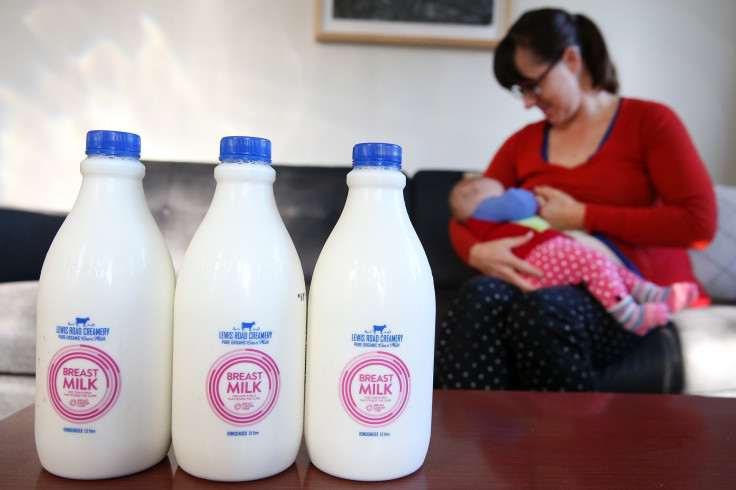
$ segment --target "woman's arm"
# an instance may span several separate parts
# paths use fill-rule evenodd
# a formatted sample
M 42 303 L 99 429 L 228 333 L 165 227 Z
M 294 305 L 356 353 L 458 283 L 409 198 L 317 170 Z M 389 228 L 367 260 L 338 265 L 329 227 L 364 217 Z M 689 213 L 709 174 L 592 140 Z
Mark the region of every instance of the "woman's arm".
M 520 274 L 521 272 L 538 277 L 542 275 L 541 271 L 515 255 L 512 249 L 528 242 L 534 235 L 530 232 L 525 235 L 482 242 L 477 239 L 466 227 L 453 218 L 450 223 L 450 235 L 451 243 L 462 260 L 483 274 L 502 279 L 526 291 L 534 289 L 532 285 Z
M 548 222 L 551 227 L 559 231 L 578 230 L 584 228 L 586 209 L 586 205 L 578 201 L 568 194 L 562 191 L 548 186 L 538 186 L 534 190 L 539 206 L 539 215 Z
M 650 104 L 648 112 L 642 112 L 638 131 L 643 143 L 643 157 L 657 203 L 648 207 L 622 207 L 588 203 L 585 210 L 584 225 L 587 232 L 598 232 L 612 238 L 636 245 L 640 244 L 688 248 L 704 248 L 712 240 L 717 225 L 717 213 L 712 182 L 683 124 L 671 110 L 658 104 Z
M 449 225 L 449 233 L 450 241 L 455 251 L 462 261 L 469 265 L 469 251 L 472 246 L 480 242 L 469 229 L 454 218 L 451 218 Z

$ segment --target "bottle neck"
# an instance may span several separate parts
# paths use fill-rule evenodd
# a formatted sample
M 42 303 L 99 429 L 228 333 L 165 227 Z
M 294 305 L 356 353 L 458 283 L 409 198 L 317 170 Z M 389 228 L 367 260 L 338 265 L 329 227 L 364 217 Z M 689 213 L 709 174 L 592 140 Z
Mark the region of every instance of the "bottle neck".
M 145 168 L 138 158 L 128 156 L 95 154 L 91 154 L 80 164 L 81 172 L 85 177 L 90 176 L 112 176 L 126 178 L 132 178 L 141 181 L 145 174 Z
M 347 182 L 349 189 L 348 197 L 344 213 L 367 212 L 374 215 L 383 215 L 387 218 L 391 216 L 403 218 L 407 215 L 402 189 L 406 186 L 406 178 L 397 167 L 354 166 L 347 176 Z
M 145 174 L 145 167 L 136 157 L 101 155 L 92 154 L 82 161 L 80 168 L 83 178 L 78 198 L 75 204 L 75 208 L 84 205 L 102 206 L 109 202 L 112 206 L 122 206 L 125 201 L 131 200 L 145 205 L 146 203 L 143 191 L 142 180 Z
M 275 179 L 275 171 L 269 164 L 262 162 L 240 161 L 234 162 L 226 161 L 215 167 L 214 175 L 217 185 L 212 203 L 213 207 L 223 205 L 230 207 L 261 208 L 263 206 L 276 208 L 273 192 L 273 183 Z
M 394 189 L 400 191 L 406 186 L 406 178 L 397 167 L 389 166 L 355 165 L 346 178 L 349 189 L 368 188 L 377 188 Z

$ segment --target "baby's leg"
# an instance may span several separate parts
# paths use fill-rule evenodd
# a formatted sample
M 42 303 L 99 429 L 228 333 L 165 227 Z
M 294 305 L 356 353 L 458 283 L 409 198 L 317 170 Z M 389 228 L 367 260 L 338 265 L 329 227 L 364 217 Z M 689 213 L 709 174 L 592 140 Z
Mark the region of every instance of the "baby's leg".
M 644 303 L 640 304 L 636 303 L 632 297 L 628 296 L 608 311 L 623 327 L 637 334 L 642 335 L 646 334 L 649 330 L 666 324 L 669 319 L 669 311 L 665 303 Z
M 555 237 L 533 248 L 525 260 L 543 271 L 543 278 L 528 277 L 535 287 L 544 287 L 583 284 L 608 310 L 616 305 L 624 298 L 630 296 L 628 289 L 613 267 L 613 263 L 601 253 L 593 250 L 567 237 Z
M 525 260 L 544 271 L 544 278 L 529 278 L 535 287 L 542 287 L 577 284 L 583 283 L 590 293 L 626 328 L 641 334 L 652 328 L 667 323 L 669 312 L 665 303 L 647 303 L 640 305 L 635 302 L 619 273 L 617 266 L 604 255 L 566 237 L 557 237 L 546 242 L 533 249 Z
M 699 293 L 697 285 L 692 282 L 679 282 L 667 287 L 663 287 L 647 281 L 634 273 L 630 270 L 622 266 L 618 266 L 618 272 L 627 288 L 635 300 L 639 303 L 662 302 L 666 304 L 671 312 L 676 312 L 692 304 L 697 298 Z

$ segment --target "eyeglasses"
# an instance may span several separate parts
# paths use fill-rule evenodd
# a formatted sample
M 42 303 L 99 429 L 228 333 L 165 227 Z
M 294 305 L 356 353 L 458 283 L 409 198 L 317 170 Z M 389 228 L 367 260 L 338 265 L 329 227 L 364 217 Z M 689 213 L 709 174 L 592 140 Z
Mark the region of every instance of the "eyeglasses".
M 542 91 L 539 86 L 551 71 L 559 62 L 562 57 L 561 53 L 545 70 L 540 76 L 530 82 L 521 84 L 515 84 L 511 86 L 510 90 L 514 96 L 521 99 L 528 96 L 539 97 L 542 95 Z

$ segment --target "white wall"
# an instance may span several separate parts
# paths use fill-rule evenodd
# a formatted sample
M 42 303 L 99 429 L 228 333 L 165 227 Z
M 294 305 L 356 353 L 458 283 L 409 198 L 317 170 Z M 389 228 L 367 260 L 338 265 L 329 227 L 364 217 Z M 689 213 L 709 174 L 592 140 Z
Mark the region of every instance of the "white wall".
M 143 158 L 151 160 L 216 161 L 220 136 L 241 134 L 271 138 L 275 163 L 347 165 L 353 143 L 378 139 L 403 145 L 407 173 L 428 168 L 482 169 L 506 137 L 527 122 L 540 118 L 496 85 L 491 72 L 492 52 L 461 49 L 318 43 L 314 40 L 314 0 L 39 0 L 35 1 L 7 0 L 0 2 L 0 205 L 67 211 L 73 203 L 81 179 L 77 167 L 83 156 L 85 132 L 91 129 L 116 129 L 139 133 L 143 141 Z M 715 181 L 736 185 L 736 174 L 731 155 L 735 154 L 736 88 L 736 0 L 560 0 L 556 5 L 592 16 L 604 31 L 620 73 L 623 95 L 660 100 L 672 106 L 685 121 Z M 513 0 L 512 16 L 547 3 L 536 0 Z

